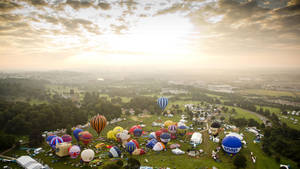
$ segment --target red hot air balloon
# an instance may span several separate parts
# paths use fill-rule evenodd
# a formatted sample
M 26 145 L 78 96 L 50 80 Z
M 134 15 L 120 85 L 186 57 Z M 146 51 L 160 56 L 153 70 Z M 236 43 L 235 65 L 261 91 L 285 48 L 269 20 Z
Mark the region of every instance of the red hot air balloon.
M 84 131 L 79 133 L 79 138 L 85 145 L 89 144 L 93 137 L 92 134 L 91 135 L 88 131 Z

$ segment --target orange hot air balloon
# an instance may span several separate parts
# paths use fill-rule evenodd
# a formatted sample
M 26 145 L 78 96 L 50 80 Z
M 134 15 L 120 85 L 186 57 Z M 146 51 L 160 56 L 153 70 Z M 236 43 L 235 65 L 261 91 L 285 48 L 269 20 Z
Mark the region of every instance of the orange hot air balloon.
M 103 129 L 104 129 L 107 123 L 107 121 L 105 117 L 101 115 L 99 115 L 99 114 L 95 116 L 91 119 L 90 124 L 93 129 L 98 133 L 98 137 L 100 133 Z

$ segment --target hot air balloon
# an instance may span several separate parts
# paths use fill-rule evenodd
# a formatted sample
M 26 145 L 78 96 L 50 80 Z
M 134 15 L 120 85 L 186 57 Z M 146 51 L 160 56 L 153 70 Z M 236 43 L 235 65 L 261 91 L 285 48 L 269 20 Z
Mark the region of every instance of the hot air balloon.
M 90 162 L 92 159 L 93 161 L 93 159 L 95 155 L 94 151 L 91 149 L 85 149 L 87 150 L 83 150 L 81 154 L 81 157 L 82 161 L 86 162 Z
M 52 138 L 50 142 L 50 144 L 53 149 L 55 149 L 57 144 L 62 143 L 63 143 L 63 141 L 61 137 L 55 136 L 57 137 Z
M 84 130 L 77 128 L 73 131 L 73 134 L 75 138 L 77 141 L 78 142 L 79 142 L 79 138 L 78 134 Z
M 126 151 L 130 153 L 131 154 L 136 148 L 136 146 L 134 142 L 128 142 L 126 145 Z
M 80 141 L 81 141 L 86 145 L 91 141 L 93 137 L 92 134 L 91 134 L 87 131 L 83 131 L 79 133 L 79 137 Z
M 72 145 L 74 146 L 70 146 L 68 150 L 69 154 L 71 158 L 77 158 L 79 156 L 80 152 L 80 147 L 76 145 Z
M 146 145 L 146 147 L 152 149 L 157 142 L 157 140 L 156 139 L 152 139 L 149 141 L 148 142 Z
M 168 128 L 169 126 L 174 125 L 174 122 L 170 120 L 168 120 L 164 122 L 164 126 Z
M 50 144 L 50 142 L 54 137 L 58 137 L 55 135 L 49 135 L 46 140 L 47 144 L 51 145 Z
M 109 158 L 110 156 L 111 158 L 113 157 L 117 158 L 115 157 L 120 157 L 121 156 L 121 152 L 119 148 L 116 146 L 112 146 L 114 147 L 110 148 L 109 154 Z
M 122 127 L 118 126 L 114 128 L 113 131 L 116 135 L 117 134 L 123 132 L 124 129 Z
M 148 137 L 151 139 L 156 139 L 156 135 L 155 132 L 151 132 Z
M 136 155 L 141 155 L 145 154 L 145 153 L 144 149 L 135 149 L 135 151 L 131 154 Z
M 168 99 L 164 97 L 160 97 L 157 101 L 157 102 L 159 106 L 162 110 L 163 111 L 166 107 L 168 104 Z
M 176 133 L 177 127 L 176 125 L 171 125 L 168 127 L 168 131 L 172 134 Z
M 155 144 L 153 148 L 154 151 L 160 151 L 164 149 L 165 149 L 165 145 L 161 142 L 159 142 Z
M 180 133 L 178 134 L 182 136 L 185 135 L 186 131 L 187 131 L 187 127 L 182 125 L 183 126 L 179 126 L 177 130 L 177 132 Z
M 159 130 L 155 132 L 156 138 L 159 142 L 160 140 L 160 135 L 163 133 L 161 132 L 163 131 Z
M 66 142 L 72 142 L 72 137 L 70 135 L 66 134 L 62 136 L 63 141 Z
M 141 129 L 142 129 L 141 126 L 137 125 L 133 126 L 132 126 L 129 131 L 130 134 L 134 134 L 134 130 L 138 128 Z
M 222 146 L 223 150 L 229 154 L 235 154 L 239 152 L 242 146 L 241 140 L 237 137 L 233 136 L 227 136 L 223 139 L 222 144 Z
M 132 139 L 132 140 L 129 141 L 132 142 L 136 145 L 136 148 L 139 148 L 139 144 L 136 140 Z
M 93 117 L 90 121 L 90 124 L 93 129 L 98 133 L 98 137 L 100 133 L 103 129 L 104 129 L 107 123 L 107 121 L 105 117 L 101 115 L 97 114 L 99 115 Z
M 170 141 L 171 137 L 170 133 L 162 133 L 160 136 L 161 143 L 162 141 L 165 145 L 166 144 Z
M 136 128 L 133 132 L 134 136 L 136 137 L 140 137 L 142 134 L 142 129 L 138 128 Z
M 111 130 L 107 132 L 107 138 L 113 140 L 117 140 L 115 133 L 114 134 L 113 130 Z
M 117 134 L 117 137 L 121 139 L 122 143 L 124 141 L 127 141 L 130 137 L 131 136 L 127 133 L 129 132 L 124 130 L 123 132 Z

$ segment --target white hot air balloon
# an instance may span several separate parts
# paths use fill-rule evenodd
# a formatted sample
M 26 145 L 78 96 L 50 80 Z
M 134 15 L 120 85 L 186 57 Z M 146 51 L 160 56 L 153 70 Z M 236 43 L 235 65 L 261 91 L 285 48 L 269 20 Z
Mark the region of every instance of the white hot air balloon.
M 83 151 L 82 151 L 81 155 L 81 159 L 85 162 L 90 162 L 92 159 L 93 161 L 93 159 L 95 155 L 94 151 L 91 149 L 87 149 Z
M 165 149 L 165 145 L 161 142 L 159 142 L 155 144 L 153 148 L 154 151 L 163 151 L 161 150 Z

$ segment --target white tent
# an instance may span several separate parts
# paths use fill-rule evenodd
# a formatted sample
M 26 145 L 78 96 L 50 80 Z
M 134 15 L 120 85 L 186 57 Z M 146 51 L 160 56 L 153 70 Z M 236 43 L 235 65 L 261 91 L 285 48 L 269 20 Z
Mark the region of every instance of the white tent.
M 190 143 L 192 144 L 196 144 L 197 145 L 202 143 L 202 134 L 198 132 L 194 132 L 196 133 L 192 133 L 194 134 L 192 135 Z
M 43 169 L 44 167 L 43 165 L 39 163 L 35 160 L 29 156 L 23 156 L 19 157 L 17 160 L 16 158 L 16 162 L 24 168 L 27 169 Z

